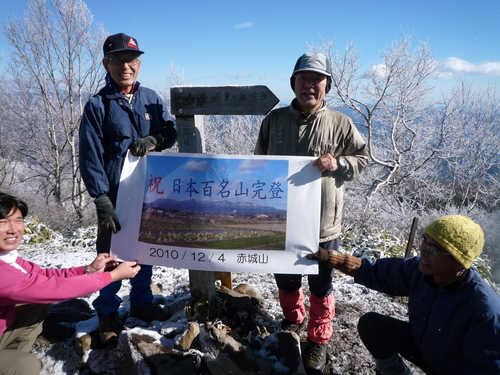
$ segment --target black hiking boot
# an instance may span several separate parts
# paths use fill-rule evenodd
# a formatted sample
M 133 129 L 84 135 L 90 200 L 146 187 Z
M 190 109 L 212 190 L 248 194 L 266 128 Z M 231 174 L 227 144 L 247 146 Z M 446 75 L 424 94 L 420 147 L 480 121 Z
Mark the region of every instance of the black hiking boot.
M 311 369 L 315 373 L 320 373 L 324 368 L 326 364 L 327 350 L 327 344 L 321 344 L 315 343 L 309 340 L 306 350 L 303 357 L 304 366 L 307 372 L 311 372 Z
M 300 323 L 295 323 L 285 318 L 285 319 L 282 320 L 281 325 L 282 330 L 287 331 L 294 332 L 298 334 L 299 336 L 304 332 L 307 327 L 306 320 Z

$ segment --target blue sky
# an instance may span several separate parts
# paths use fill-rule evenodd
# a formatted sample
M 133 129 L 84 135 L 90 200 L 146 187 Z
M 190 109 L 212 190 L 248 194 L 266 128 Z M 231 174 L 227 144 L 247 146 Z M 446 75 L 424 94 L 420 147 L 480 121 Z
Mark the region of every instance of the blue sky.
M 168 163 L 165 163 L 164 156 L 148 157 L 145 201 L 150 202 L 160 198 L 178 200 L 195 199 L 199 200 L 249 202 L 264 206 L 286 209 L 287 203 L 288 185 L 287 180 L 288 160 L 274 160 L 223 158 L 196 158 L 186 157 L 170 154 Z
M 286 104 L 294 97 L 289 85 L 289 78 L 297 57 L 307 51 L 308 44 L 321 45 L 321 39 L 335 40 L 337 48 L 342 49 L 348 41 L 356 40 L 362 59 L 363 68 L 368 70 L 370 63 L 380 64 L 380 51 L 386 48 L 403 33 L 415 33 L 414 44 L 426 40 L 433 49 L 436 59 L 442 62 L 443 78 L 438 79 L 438 86 L 446 90 L 452 86 L 457 76 L 461 75 L 477 85 L 500 82 L 500 0 L 494 0 L 386 0 L 353 0 L 349 1 L 321 0 L 310 2 L 293 0 L 265 1 L 213 0 L 174 1 L 156 0 L 86 0 L 96 22 L 101 22 L 109 33 L 124 32 L 138 39 L 141 49 L 145 52 L 139 79 L 143 85 L 164 91 L 171 61 L 183 69 L 186 83 L 197 85 L 266 85 Z M 0 0 L 0 17 L 3 25 L 7 16 L 21 17 L 27 8 L 28 0 Z M 2 32 L 0 38 L 1 72 L 8 57 L 9 47 Z

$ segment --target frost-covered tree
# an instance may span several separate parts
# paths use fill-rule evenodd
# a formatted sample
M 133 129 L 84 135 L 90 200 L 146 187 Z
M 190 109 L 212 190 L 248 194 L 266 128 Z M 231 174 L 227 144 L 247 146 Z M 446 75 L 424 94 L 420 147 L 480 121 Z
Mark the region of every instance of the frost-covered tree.
M 105 34 L 102 27 L 94 24 L 91 12 L 82 0 L 31 0 L 23 17 L 19 19 L 13 17 L 7 20 L 4 29 L 4 33 L 12 49 L 7 72 L 8 85 L 3 85 L 2 95 L 6 108 L 6 113 L 15 131 L 11 132 L 21 157 L 32 168 L 31 178 L 36 178 L 41 191 L 46 197 L 47 201 L 54 201 L 61 205 L 70 200 L 77 216 L 82 217 L 84 205 L 85 189 L 79 175 L 77 143 L 78 127 L 85 103 L 96 90 L 103 76 L 103 70 L 101 66 L 101 49 Z
M 381 51 L 381 64 L 371 64 L 368 69 L 361 67 L 360 54 L 354 42 L 348 43 L 343 53 L 335 49 L 332 41 L 324 41 L 321 47 L 310 46 L 312 50 L 322 50 L 333 61 L 332 88 L 328 98 L 331 105 L 348 109 L 356 124 L 366 138 L 370 160 L 368 167 L 359 178 L 360 185 L 350 187 L 359 189 L 357 196 L 367 197 L 369 205 L 361 204 L 365 212 L 369 208 L 388 212 L 396 218 L 431 208 L 446 210 L 470 211 L 479 204 L 488 205 L 495 204 L 492 199 L 493 195 L 499 196 L 498 189 L 492 192 L 494 171 L 498 177 L 498 138 L 493 135 L 500 130 L 498 122 L 498 96 L 493 88 L 476 91 L 463 82 L 439 101 L 432 96 L 438 65 L 427 42 L 419 42 L 416 48 L 412 46 L 413 35 L 403 35 L 385 50 Z
M 261 122 L 264 116 L 250 115 L 234 115 L 230 116 L 207 116 L 205 119 L 205 132 L 207 153 L 214 154 L 239 155 L 253 155 L 254 150 Z
M 10 142 L 9 136 L 10 132 L 10 123 L 6 115 L 6 105 L 0 96 L 0 191 L 5 189 L 11 183 L 13 176 L 16 164 L 13 154 L 16 146 Z M 4 86 L 4 78 L 2 74 L 0 77 L 0 87 Z
M 451 92 L 444 96 L 439 111 L 439 120 L 448 131 L 444 152 L 437 153 L 438 160 L 436 164 L 440 167 L 443 201 L 445 206 L 453 206 L 466 213 L 478 208 L 490 211 L 500 208 L 500 190 L 497 182 L 500 170 L 500 139 L 499 135 L 500 127 L 500 97 L 495 86 L 488 86 L 482 90 L 474 89 L 469 82 L 461 81 Z

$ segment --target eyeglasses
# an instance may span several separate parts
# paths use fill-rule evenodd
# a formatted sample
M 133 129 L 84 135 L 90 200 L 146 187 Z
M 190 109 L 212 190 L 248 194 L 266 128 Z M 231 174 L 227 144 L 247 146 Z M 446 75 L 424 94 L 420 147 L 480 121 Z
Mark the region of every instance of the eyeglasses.
M 437 255 L 440 256 L 442 256 L 451 255 L 447 252 L 442 252 L 438 251 L 432 246 L 427 244 L 425 240 L 426 239 L 422 239 L 422 242 L 420 246 L 420 250 L 423 254 L 424 253 L 430 257 L 433 257 Z
M 139 64 L 140 60 L 140 58 L 131 58 L 113 57 L 108 57 L 107 60 L 112 64 L 116 66 L 121 66 L 126 63 L 129 67 L 133 67 Z
M 326 76 L 306 75 L 299 74 L 295 76 L 295 77 L 298 82 L 303 84 L 304 83 L 311 83 L 315 85 L 320 83 L 321 82 L 326 79 Z

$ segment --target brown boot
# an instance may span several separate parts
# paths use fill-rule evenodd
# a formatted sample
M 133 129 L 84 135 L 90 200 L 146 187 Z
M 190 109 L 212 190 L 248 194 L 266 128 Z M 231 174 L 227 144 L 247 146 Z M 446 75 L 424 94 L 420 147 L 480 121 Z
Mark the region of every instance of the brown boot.
M 110 315 L 106 316 L 99 316 L 99 336 L 102 344 L 106 344 L 117 341 L 118 337 L 118 333 L 120 326 L 118 320 L 118 313 L 116 312 Z
M 321 344 L 315 343 L 309 340 L 303 359 L 305 370 L 313 370 L 321 372 L 324 368 L 326 364 L 327 350 L 327 344 Z

